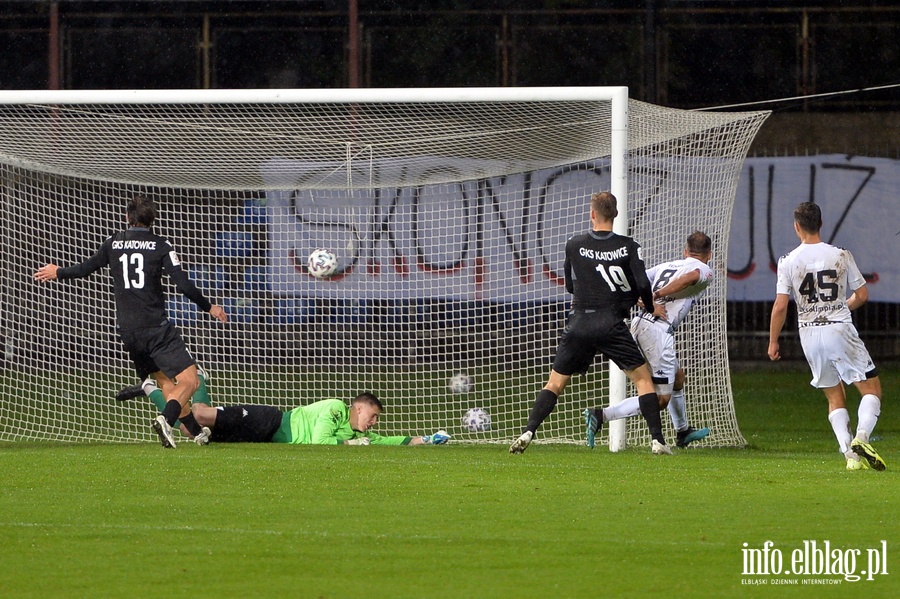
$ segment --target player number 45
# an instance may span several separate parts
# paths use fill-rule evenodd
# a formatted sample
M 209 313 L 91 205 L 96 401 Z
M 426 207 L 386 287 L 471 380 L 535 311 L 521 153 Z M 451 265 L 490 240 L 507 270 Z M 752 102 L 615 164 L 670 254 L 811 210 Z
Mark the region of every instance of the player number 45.
M 827 269 L 815 273 L 809 272 L 806 274 L 799 288 L 799 293 L 806 296 L 808 303 L 815 303 L 819 301 L 827 302 L 833 301 L 837 298 L 838 290 L 838 284 L 833 280 L 837 278 L 837 272 L 833 269 Z
M 598 264 L 596 268 L 608 285 L 611 291 L 615 292 L 617 289 L 626 292 L 631 290 L 631 286 L 622 267 L 616 265 L 612 265 L 607 268 L 604 264 Z

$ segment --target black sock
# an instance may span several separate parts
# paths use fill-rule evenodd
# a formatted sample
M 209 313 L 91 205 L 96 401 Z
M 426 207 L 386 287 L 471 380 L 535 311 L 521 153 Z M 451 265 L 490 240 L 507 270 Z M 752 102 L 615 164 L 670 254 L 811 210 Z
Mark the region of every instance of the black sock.
M 554 409 L 557 402 L 558 396 L 554 393 L 546 389 L 542 389 L 537 396 L 533 407 L 529 415 L 526 430 L 535 433 L 540 425 Z
M 644 394 L 639 396 L 639 403 L 641 414 L 645 419 L 652 438 L 665 445 L 665 440 L 662 433 L 662 427 L 660 413 L 659 400 L 657 395 L 654 391 L 653 393 Z
M 170 399 L 166 404 L 162 412 L 162 414 L 170 426 L 174 426 L 174 424 L 178 419 L 180 415 L 182 407 L 178 400 Z
M 181 422 L 187 429 L 191 436 L 195 437 L 202 432 L 202 429 L 195 419 L 192 413 L 188 413 L 187 415 L 180 418 Z

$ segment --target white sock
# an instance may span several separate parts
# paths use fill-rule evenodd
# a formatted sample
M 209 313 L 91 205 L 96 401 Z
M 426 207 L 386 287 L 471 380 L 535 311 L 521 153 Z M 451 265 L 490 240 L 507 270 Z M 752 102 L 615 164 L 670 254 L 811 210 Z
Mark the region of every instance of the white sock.
M 631 417 L 640 414 L 640 408 L 638 396 L 634 396 L 625 399 L 616 405 L 602 408 L 604 422 L 608 421 Z
M 856 437 L 862 442 L 867 443 L 880 415 L 881 400 L 873 394 L 867 394 L 861 398 L 858 411 L 858 424 L 856 433 Z
M 674 427 L 675 431 L 685 431 L 688 427 L 688 421 L 686 411 L 685 398 L 683 389 L 673 391 L 668 404 L 668 411 Z
M 149 396 L 153 392 L 159 389 L 154 379 L 148 378 L 143 381 L 142 386 L 142 390 L 144 391 L 145 395 Z
M 838 408 L 829 413 L 828 418 L 838 442 L 841 452 L 844 453 L 850 450 L 851 436 L 849 426 L 850 422 L 849 413 L 846 408 Z

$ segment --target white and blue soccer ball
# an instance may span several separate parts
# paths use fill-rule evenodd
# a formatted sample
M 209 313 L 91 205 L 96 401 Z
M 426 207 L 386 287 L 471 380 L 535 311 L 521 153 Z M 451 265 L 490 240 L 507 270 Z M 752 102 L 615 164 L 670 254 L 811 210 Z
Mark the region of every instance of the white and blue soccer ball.
M 486 409 L 478 407 L 467 409 L 462 419 L 462 426 L 470 432 L 482 432 L 489 431 L 491 427 L 491 417 Z
M 457 372 L 450 379 L 448 386 L 451 391 L 456 394 L 462 394 L 471 392 L 474 386 L 474 381 L 470 376 L 461 372 Z
M 334 253 L 327 249 L 322 248 L 314 249 L 308 257 L 307 266 L 309 274 L 317 278 L 325 278 L 330 276 L 336 271 L 338 264 L 337 259 Z

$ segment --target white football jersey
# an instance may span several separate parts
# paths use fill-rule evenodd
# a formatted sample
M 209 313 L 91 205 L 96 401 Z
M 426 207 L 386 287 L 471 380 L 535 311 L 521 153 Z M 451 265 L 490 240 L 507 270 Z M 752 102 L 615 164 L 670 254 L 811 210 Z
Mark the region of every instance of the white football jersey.
M 713 271 L 705 262 L 692 257 L 681 259 L 659 264 L 647 270 L 647 274 L 653 290 L 658 290 L 674 279 L 695 270 L 700 271 L 700 278 L 696 283 L 673 295 L 666 297 L 666 310 L 668 314 L 668 321 L 674 331 L 690 311 L 694 302 L 704 294 L 712 279 Z
M 865 281 L 852 255 L 848 250 L 821 242 L 813 244 L 802 244 L 786 255 L 779 258 L 777 272 L 777 294 L 792 294 L 797 306 L 799 323 L 811 323 L 852 322 L 851 313 L 847 303 L 848 291 L 852 292 L 864 285 Z

